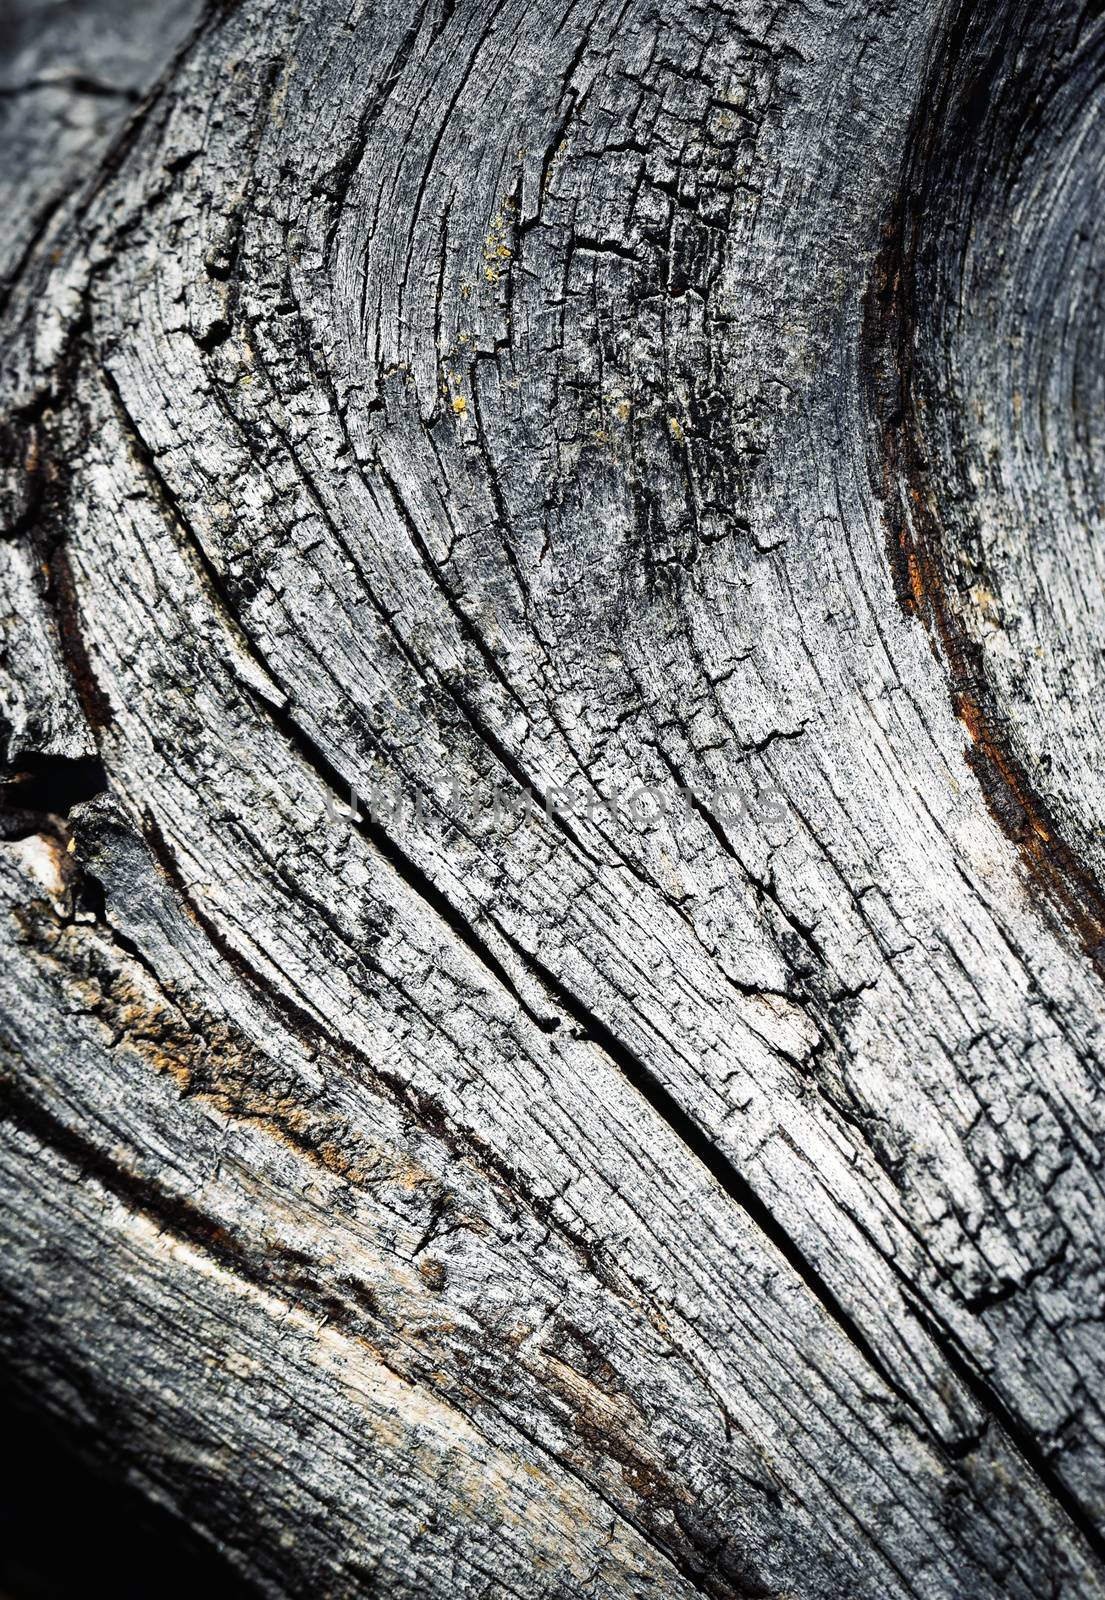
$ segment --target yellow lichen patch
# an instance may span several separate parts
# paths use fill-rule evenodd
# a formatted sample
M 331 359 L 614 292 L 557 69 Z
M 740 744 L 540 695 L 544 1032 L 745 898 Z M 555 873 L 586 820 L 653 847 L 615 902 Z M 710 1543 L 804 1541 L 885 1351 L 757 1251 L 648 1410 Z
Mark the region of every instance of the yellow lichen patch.
M 509 198 L 503 201 L 503 208 L 494 219 L 484 242 L 483 254 L 485 279 L 490 282 L 498 282 L 502 263 L 510 258 L 513 252 L 508 240 L 511 223 L 506 213 L 515 210 L 514 203 Z
M 669 424 L 672 435 L 677 443 L 683 443 L 685 436 L 684 431 L 680 422 L 677 418 L 673 417 L 669 419 Z
M 459 415 L 463 414 L 467 408 L 467 402 L 464 396 L 457 395 L 452 402 L 452 408 L 454 412 Z

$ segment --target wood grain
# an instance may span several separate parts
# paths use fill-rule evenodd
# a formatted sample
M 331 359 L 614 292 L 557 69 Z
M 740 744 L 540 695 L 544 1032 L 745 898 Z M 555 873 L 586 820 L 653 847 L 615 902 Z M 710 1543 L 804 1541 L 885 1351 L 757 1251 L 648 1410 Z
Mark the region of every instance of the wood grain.
M 165 4 L 132 37 L 134 95 L 79 149 L 35 135 L 40 166 L 11 190 L 27 221 L 3 313 L 5 830 L 0 1344 L 23 1383 L 273 1596 L 1079 1597 L 1105 1593 L 1101 938 L 1101 286 L 1098 85 L 1105 20 L 1071 3 L 725 3 L 243 0 L 194 15 Z M 58 61 L 63 21 L 44 16 L 33 49 Z

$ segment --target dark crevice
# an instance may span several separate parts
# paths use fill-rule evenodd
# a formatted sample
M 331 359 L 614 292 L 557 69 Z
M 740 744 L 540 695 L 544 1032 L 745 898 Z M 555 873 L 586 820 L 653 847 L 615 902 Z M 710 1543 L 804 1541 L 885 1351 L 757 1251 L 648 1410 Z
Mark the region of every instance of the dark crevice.
M 910 1410 L 917 1412 L 916 1402 L 896 1382 L 860 1328 L 814 1266 L 741 1173 L 632 1050 L 536 957 L 522 948 L 503 927 L 498 930 L 522 961 L 526 963 L 576 1024 L 583 1036 L 598 1045 L 635 1089 L 726 1193 L 750 1218 L 782 1256 L 890 1392 Z
M 107 789 L 107 778 L 102 762 L 94 756 L 75 758 L 47 755 L 29 755 L 20 762 L 18 770 L 0 782 L 0 837 L 11 840 L 42 831 L 43 823 L 49 819 L 67 819 L 74 807 L 93 798 Z
M 918 1302 L 914 1287 L 903 1279 L 903 1294 L 918 1320 L 955 1376 L 969 1394 L 984 1417 L 991 1418 L 1006 1435 L 1029 1469 L 1046 1489 L 1098 1560 L 1105 1563 L 1105 1539 L 1090 1513 L 1084 1509 L 1054 1467 L 1032 1432 L 1016 1414 L 1008 1408 L 998 1393 L 959 1346 L 958 1340 L 946 1327 L 933 1309 Z
M 229 325 L 224 319 L 216 318 L 203 333 L 193 335 L 194 340 L 198 347 L 206 353 L 211 353 L 229 338 L 231 330 Z

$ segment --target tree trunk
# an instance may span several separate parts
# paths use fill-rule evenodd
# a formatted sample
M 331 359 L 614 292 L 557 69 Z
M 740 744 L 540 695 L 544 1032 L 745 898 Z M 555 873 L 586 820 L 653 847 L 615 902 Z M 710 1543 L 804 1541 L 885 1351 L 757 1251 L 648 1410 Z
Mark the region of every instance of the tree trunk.
M 1105 676 L 1105 468 L 1099 3 L 923 0 L 617 0 L 243 0 L 232 6 L 97 1 L 74 12 L 23 5 L 1 85 L 12 224 L 4 249 L 4 723 L 0 1344 L 21 1385 L 228 1557 L 268 1596 L 861 1598 L 1105 1597 L 1104 1095 L 1105 811 L 1096 701 Z

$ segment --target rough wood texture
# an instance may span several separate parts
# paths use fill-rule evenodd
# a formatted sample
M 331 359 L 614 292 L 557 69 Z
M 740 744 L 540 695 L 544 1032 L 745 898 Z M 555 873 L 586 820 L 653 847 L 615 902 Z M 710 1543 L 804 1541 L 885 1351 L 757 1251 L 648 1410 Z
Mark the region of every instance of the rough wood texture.
M 1105 34 L 1097 3 L 616 0 L 243 0 L 232 6 L 145 5 L 96 126 L 73 135 L 71 114 L 124 26 L 106 3 L 85 47 L 56 9 L 25 8 L 27 38 L 3 70 L 16 231 L 4 243 L 4 696 L 9 818 L 0 854 L 3 912 L 0 1344 L 25 1385 L 212 1541 L 267 1595 L 1003 1599 L 1105 1596 L 1102 773 L 1097 711 L 1105 669 L 1100 82 Z M 39 127 L 11 134 L 13 103 L 48 92 Z M 600 804 L 643 785 L 657 792 L 634 807 Z

